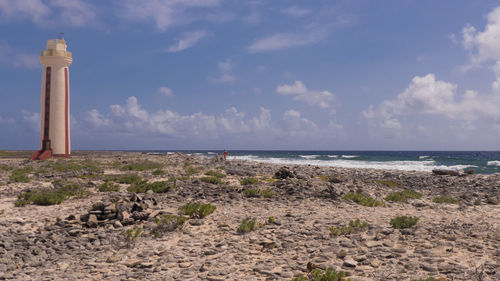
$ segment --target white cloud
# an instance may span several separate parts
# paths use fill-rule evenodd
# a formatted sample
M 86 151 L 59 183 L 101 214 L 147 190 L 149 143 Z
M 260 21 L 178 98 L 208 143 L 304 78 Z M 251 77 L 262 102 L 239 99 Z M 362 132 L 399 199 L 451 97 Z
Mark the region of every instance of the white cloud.
M 283 10 L 282 12 L 285 14 L 295 17 L 302 17 L 311 13 L 311 11 L 307 9 L 301 8 L 297 6 L 292 6 L 288 8 Z
M 477 64 L 489 60 L 500 61 L 500 39 L 500 7 L 497 7 L 487 15 L 488 22 L 484 30 L 485 31 L 477 31 L 475 27 L 467 24 L 462 30 L 463 38 L 463 44 L 465 48 L 470 51 L 471 61 L 472 64 Z
M 14 124 L 15 122 L 16 121 L 12 118 L 5 118 L 0 115 L 0 124 Z
M 227 60 L 218 62 L 218 66 L 221 71 L 223 72 L 227 72 L 231 71 L 232 67 L 232 63 L 230 59 L 225 59 Z
M 40 0 L 0 0 L 0 13 L 2 20 L 8 21 L 23 20 L 27 19 L 31 20 L 36 24 L 41 24 L 45 22 L 47 17 L 51 14 L 50 8 Z
M 15 67 L 31 69 L 36 69 L 41 67 L 40 59 L 38 55 L 26 54 L 20 54 L 13 57 L 13 64 Z
M 326 29 L 321 28 L 317 29 L 307 30 L 300 33 L 293 33 L 289 32 L 283 33 L 279 33 L 263 38 L 255 40 L 247 49 L 250 52 L 255 53 L 285 49 L 286 48 L 302 46 L 314 44 L 319 42 L 325 39 L 328 34 Z
M 35 132 L 39 132 L 40 128 L 40 114 L 36 112 L 32 112 L 27 110 L 21 110 L 24 122 L 28 125 L 29 129 Z
M 52 0 L 48 1 L 36 0 L 0 0 L 0 14 L 2 19 L 7 22 L 12 21 L 30 20 L 35 24 L 41 26 L 52 26 L 59 25 L 62 23 L 66 25 L 80 27 L 91 25 L 97 23 L 97 16 L 94 8 L 88 3 L 82 0 Z
M 330 108 L 335 100 L 335 95 L 328 91 L 314 91 L 307 89 L 306 85 L 300 81 L 296 80 L 294 84 L 288 85 L 278 85 L 277 90 L 276 90 L 278 94 L 294 96 L 294 100 L 307 102 L 306 103 L 311 106 L 317 106 L 321 108 Z
M 400 129 L 403 125 L 399 122 L 394 116 L 427 115 L 442 116 L 449 120 L 457 121 L 461 121 L 464 126 L 469 128 L 473 128 L 473 122 L 479 120 L 489 121 L 493 124 L 500 122 L 500 91 L 496 91 L 497 84 L 496 83 L 500 78 L 492 84 L 493 90 L 493 94 L 481 94 L 470 90 L 465 92 L 461 97 L 457 95 L 456 91 L 457 85 L 436 79 L 434 74 L 429 74 L 422 77 L 417 76 L 412 79 L 407 89 L 393 99 L 382 102 L 377 108 L 372 105 L 366 110 L 361 113 L 364 117 L 382 128 Z M 500 64 L 497 64 L 500 71 Z
M 165 50 L 167 52 L 178 52 L 184 50 L 193 46 L 199 41 L 208 35 L 209 34 L 205 31 L 196 31 L 192 32 L 187 32 L 182 35 L 181 38 L 177 39 L 177 43 L 172 45 Z
M 84 120 L 87 122 L 89 122 L 93 127 L 100 128 L 109 125 L 111 121 L 103 116 L 95 109 L 92 110 L 86 113 Z
M 5 63 L 17 68 L 34 69 L 40 68 L 41 64 L 38 55 L 32 54 L 28 54 L 23 52 L 4 44 L 5 45 L 0 45 L 0 64 Z
M 169 97 L 173 96 L 173 90 L 165 86 L 163 86 L 159 88 L 158 91 L 161 95 Z
M 302 117 L 300 112 L 293 110 L 288 110 L 283 114 L 284 128 L 287 131 L 288 135 L 297 137 L 298 136 L 304 137 L 314 135 L 316 135 L 311 132 L 318 130 L 318 126 L 312 121 L 306 118 Z
M 199 14 L 192 10 L 195 8 L 204 8 L 217 6 L 220 1 L 218 0 L 152 0 L 148 1 L 138 0 L 120 0 L 121 10 L 120 15 L 126 19 L 134 21 L 153 21 L 156 26 L 160 31 L 164 31 L 173 26 L 187 24 L 202 19 L 206 18 L 206 10 Z M 190 13 L 185 12 L 190 9 Z
M 233 75 L 231 71 L 233 67 L 233 65 L 230 59 L 226 59 L 225 61 L 221 61 L 217 63 L 217 65 L 221 73 L 218 77 L 209 77 L 208 80 L 213 83 L 229 84 L 232 83 L 236 80 L 235 76 Z
M 53 7 L 61 8 L 61 12 L 57 13 L 61 16 L 62 21 L 70 25 L 78 27 L 82 27 L 96 22 L 97 16 L 94 8 L 85 1 L 77 0 L 51 0 L 50 2 Z

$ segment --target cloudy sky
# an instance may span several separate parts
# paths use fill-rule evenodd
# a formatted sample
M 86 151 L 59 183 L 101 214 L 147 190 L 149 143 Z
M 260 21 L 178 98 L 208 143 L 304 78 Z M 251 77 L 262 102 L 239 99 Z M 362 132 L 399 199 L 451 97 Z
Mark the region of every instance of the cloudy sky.
M 72 149 L 243 149 L 368 150 L 500 150 L 500 6 L 498 1 L 488 0 L 345 0 L 341 1 L 231 0 L 0 0 L 0 149 L 38 149 L 38 143 L 42 68 L 38 57 L 47 40 L 63 32 L 74 59 L 70 69 L 71 113 Z

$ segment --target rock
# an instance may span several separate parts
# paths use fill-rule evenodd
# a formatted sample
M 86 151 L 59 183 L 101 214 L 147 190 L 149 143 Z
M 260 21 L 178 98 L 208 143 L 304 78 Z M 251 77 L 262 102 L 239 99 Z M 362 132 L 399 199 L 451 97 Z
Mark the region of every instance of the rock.
M 431 171 L 433 172 L 432 173 L 436 175 L 446 175 L 455 176 L 459 176 L 459 172 L 455 170 L 449 170 L 439 169 L 435 169 Z
M 90 214 L 88 218 L 87 225 L 89 227 L 97 227 L 98 221 L 98 220 L 95 214 Z
M 120 221 L 116 220 L 117 221 L 114 221 L 113 225 L 115 228 L 119 228 L 123 227 L 122 223 Z
M 343 249 L 342 249 L 336 254 L 337 258 L 342 259 L 347 255 L 347 252 Z
M 285 167 L 281 167 L 275 174 L 275 178 L 281 179 L 292 178 L 294 177 L 294 174 L 290 171 L 288 167 L 284 166 Z
M 343 266 L 347 267 L 351 267 L 353 268 L 357 266 L 357 262 L 351 258 L 345 258 L 344 261 Z
M 191 219 L 188 221 L 190 225 L 197 226 L 199 226 L 203 224 L 204 222 L 204 220 L 202 219 Z

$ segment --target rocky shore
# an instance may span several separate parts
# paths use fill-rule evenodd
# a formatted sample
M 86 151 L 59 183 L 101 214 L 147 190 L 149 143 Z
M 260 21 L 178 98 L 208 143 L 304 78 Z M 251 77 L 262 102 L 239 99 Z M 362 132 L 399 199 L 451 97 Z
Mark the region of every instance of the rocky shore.
M 336 271 L 343 271 L 352 280 L 500 280 L 500 175 L 437 175 L 432 173 L 333 168 L 310 166 L 282 166 L 252 162 L 222 161 L 176 153 L 167 155 L 115 152 L 79 152 L 70 160 L 26 161 L 24 156 L 13 152 L 0 154 L 0 280 L 290 280 L 301 277 L 308 281 L 311 270 L 322 271 L 329 267 Z M 399 224 L 396 218 L 401 216 L 418 219 L 414 225 Z

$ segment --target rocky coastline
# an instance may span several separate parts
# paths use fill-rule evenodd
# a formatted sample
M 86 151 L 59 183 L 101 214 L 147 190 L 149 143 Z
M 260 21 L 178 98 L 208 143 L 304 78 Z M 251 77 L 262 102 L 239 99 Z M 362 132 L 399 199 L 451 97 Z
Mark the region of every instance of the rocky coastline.
M 353 280 L 500 280 L 500 175 L 446 174 L 307 166 L 285 166 L 233 160 L 223 161 L 178 153 L 165 155 L 127 152 L 78 152 L 69 160 L 27 161 L 23 154 L 10 153 L 0 154 L 0 280 L 293 280 L 309 280 L 313 269 L 321 271 L 330 267 L 337 272 L 342 271 Z M 418 220 L 415 225 L 399 225 L 395 219 L 402 216 Z

